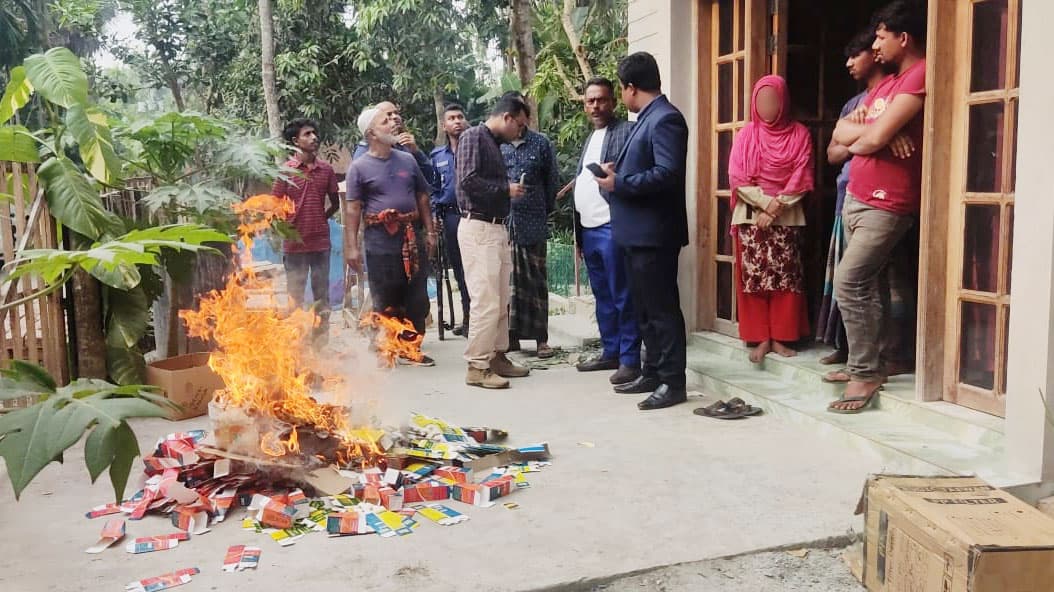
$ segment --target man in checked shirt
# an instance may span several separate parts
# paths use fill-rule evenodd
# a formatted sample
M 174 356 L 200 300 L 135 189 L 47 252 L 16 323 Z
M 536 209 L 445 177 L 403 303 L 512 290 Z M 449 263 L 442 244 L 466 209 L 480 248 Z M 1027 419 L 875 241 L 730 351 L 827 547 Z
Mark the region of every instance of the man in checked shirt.
M 317 157 L 320 142 L 317 123 L 307 119 L 294 119 L 284 127 L 283 136 L 287 144 L 292 145 L 296 150 L 285 165 L 297 170 L 301 175 L 290 175 L 286 180 L 278 179 L 273 184 L 272 195 L 289 198 L 294 204 L 294 214 L 291 223 L 299 235 L 298 239 L 286 239 L 283 244 L 284 261 L 287 277 L 287 292 L 292 307 L 299 307 L 304 303 L 307 280 L 310 275 L 313 306 L 322 321 L 315 333 L 315 346 L 324 345 L 328 339 L 329 314 L 328 295 L 329 289 L 330 235 L 328 221 L 339 209 L 338 181 L 332 166 Z M 330 206 L 326 207 L 327 195 Z

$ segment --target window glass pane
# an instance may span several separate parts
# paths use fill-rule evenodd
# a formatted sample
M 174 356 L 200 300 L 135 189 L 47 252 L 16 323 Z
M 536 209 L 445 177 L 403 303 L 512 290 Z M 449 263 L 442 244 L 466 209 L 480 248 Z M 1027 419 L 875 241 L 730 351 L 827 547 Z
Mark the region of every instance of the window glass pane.
M 726 262 L 717 262 L 717 317 L 726 320 L 734 320 L 732 306 L 733 298 L 732 267 L 732 263 Z
M 718 197 L 718 215 L 717 234 L 716 241 L 718 254 L 731 256 L 733 253 L 732 242 L 730 234 L 731 212 L 729 199 L 724 197 Z
M 725 55 L 733 52 L 733 30 L 734 6 L 736 2 L 733 0 L 720 0 L 718 4 L 719 6 L 719 33 L 718 37 L 719 47 L 719 55 Z
M 971 92 L 991 90 L 1004 88 L 1007 83 L 1006 74 L 1008 20 L 1008 0 L 990 0 L 983 3 L 973 4 L 973 34 L 971 78 Z
M 962 281 L 963 289 L 995 293 L 997 288 L 1000 234 L 1000 205 L 980 205 L 968 204 L 965 211 L 963 262 L 963 276 Z
M 996 325 L 996 305 L 962 302 L 959 381 L 962 383 L 989 390 L 994 389 L 994 376 Z
M 730 156 L 733 140 L 733 132 L 730 131 L 718 132 L 717 190 L 726 190 L 730 188 L 729 177 L 728 172 Z
M 967 192 L 992 193 L 1000 192 L 1002 188 L 1003 138 L 1004 103 L 998 102 L 970 106 L 968 159 L 967 168 Z
M 736 61 L 736 68 L 740 85 L 745 89 L 739 101 L 735 101 L 736 121 L 744 121 L 745 117 L 744 113 L 745 107 L 749 102 L 751 97 L 751 88 L 746 88 L 747 82 L 745 76 L 744 68 L 745 60 L 741 59 Z
M 745 46 L 745 7 L 748 1 L 749 0 L 741 0 L 737 2 L 738 20 L 737 28 L 738 34 L 738 41 L 736 44 L 736 50 L 743 50 Z
M 732 121 L 734 93 L 735 89 L 733 79 L 733 63 L 724 63 L 718 65 L 718 86 L 717 90 L 718 98 L 718 123 L 727 123 Z

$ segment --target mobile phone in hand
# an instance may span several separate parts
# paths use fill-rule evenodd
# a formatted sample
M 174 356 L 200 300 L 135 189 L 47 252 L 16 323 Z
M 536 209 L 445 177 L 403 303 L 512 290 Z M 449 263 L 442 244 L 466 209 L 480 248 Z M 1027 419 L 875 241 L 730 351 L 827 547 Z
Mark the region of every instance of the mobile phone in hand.
M 600 178 L 606 178 L 609 174 L 597 163 L 590 163 L 585 166 L 595 177 Z

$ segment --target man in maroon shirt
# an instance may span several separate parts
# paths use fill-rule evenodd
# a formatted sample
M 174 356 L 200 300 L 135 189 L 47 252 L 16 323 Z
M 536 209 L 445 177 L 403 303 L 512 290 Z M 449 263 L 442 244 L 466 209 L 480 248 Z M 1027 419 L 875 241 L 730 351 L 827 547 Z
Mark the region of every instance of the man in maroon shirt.
M 307 279 L 310 274 L 313 305 L 320 317 L 320 325 L 315 334 L 315 345 L 323 345 L 328 338 L 329 308 L 328 302 L 330 246 L 328 219 L 339 210 L 338 180 L 333 169 L 328 163 L 317 158 L 320 143 L 317 123 L 306 119 L 295 119 L 287 124 L 283 132 L 284 140 L 297 150 L 285 164 L 300 174 L 289 174 L 286 180 L 279 179 L 273 184 L 272 195 L 291 199 L 295 207 L 291 224 L 299 234 L 298 238 L 284 240 L 283 247 L 288 296 L 292 306 L 299 307 L 304 302 Z M 326 208 L 327 195 L 331 204 Z
M 927 21 L 925 8 L 913 2 L 897 0 L 875 14 L 876 36 L 873 46 L 877 59 L 895 72 L 872 88 L 859 110 L 838 122 L 833 139 L 854 155 L 842 216 L 848 245 L 835 274 L 835 297 L 842 312 L 848 343 L 848 373 L 850 380 L 842 397 L 827 408 L 833 413 L 857 413 L 867 408 L 885 381 L 887 371 L 880 356 L 890 288 L 881 280 L 894 250 L 914 223 L 919 211 L 921 198 L 921 153 L 926 82 L 925 46 Z

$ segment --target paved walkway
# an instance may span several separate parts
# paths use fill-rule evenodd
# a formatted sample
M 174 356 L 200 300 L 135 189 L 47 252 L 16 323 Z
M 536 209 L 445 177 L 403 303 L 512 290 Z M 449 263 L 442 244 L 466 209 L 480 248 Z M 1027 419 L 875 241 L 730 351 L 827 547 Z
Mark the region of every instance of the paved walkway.
M 514 444 L 548 441 L 555 456 L 552 466 L 531 478 L 531 488 L 512 494 L 520 508 L 466 509 L 472 520 L 449 528 L 425 523 L 411 536 L 389 539 L 367 536 L 332 539 L 316 533 L 287 548 L 240 529 L 240 510 L 210 532 L 168 551 L 133 556 L 116 547 L 96 556 L 82 551 L 96 541 L 104 521 L 84 519 L 87 508 L 110 501 L 111 489 L 105 478 L 90 486 L 80 446 L 70 450 L 63 465 L 50 465 L 16 504 L 5 474 L 0 489 L 0 589 L 22 591 L 120 590 L 126 582 L 191 566 L 203 570 L 184 590 L 231 590 L 236 585 L 263 592 L 325 589 L 445 591 L 467 588 L 491 591 L 529 590 L 668 564 L 705 559 L 841 535 L 860 523 L 851 515 L 868 471 L 878 470 L 816 436 L 767 416 L 729 423 L 692 415 L 691 411 L 701 399 L 667 410 L 643 413 L 634 406 L 638 398 L 613 395 L 604 374 L 581 374 L 569 367 L 538 370 L 506 391 L 481 391 L 463 385 L 462 339 L 426 343 L 426 350 L 438 360 L 436 368 L 399 368 L 359 381 L 382 401 L 380 417 L 399 423 L 411 409 L 463 424 L 507 428 Z M 220 571 L 225 550 L 231 544 L 254 544 L 264 548 L 259 569 L 231 575 Z M 142 449 L 151 449 L 157 437 L 174 430 L 209 427 L 206 418 L 173 424 L 160 419 L 135 422 Z M 172 532 L 167 518 L 152 517 L 128 524 L 129 537 Z

